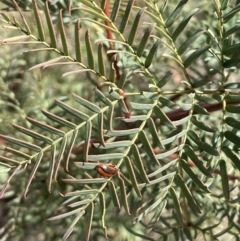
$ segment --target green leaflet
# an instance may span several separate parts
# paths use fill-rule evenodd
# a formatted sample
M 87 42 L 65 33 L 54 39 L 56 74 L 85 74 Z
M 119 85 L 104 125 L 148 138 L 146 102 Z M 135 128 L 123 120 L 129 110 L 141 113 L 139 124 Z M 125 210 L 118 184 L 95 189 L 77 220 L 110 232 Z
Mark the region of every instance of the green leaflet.
M 204 30 L 200 30 L 194 33 L 190 36 L 189 37 L 178 49 L 178 54 L 181 55 L 185 52 L 190 45 L 200 36 L 206 31 Z
M 199 214 L 201 214 L 201 210 L 198 203 L 196 201 L 189 189 L 187 185 L 185 183 L 182 178 L 179 174 L 176 174 L 175 178 L 174 179 L 176 185 L 180 187 L 183 193 L 183 194 L 186 198 L 190 207 L 194 213 Z
M 172 35 L 172 39 L 175 41 L 185 28 L 191 18 L 199 9 L 200 8 L 195 8 L 197 9 L 194 9 L 185 17 L 184 18 L 178 26 L 174 31 Z
M 60 10 L 58 17 L 58 21 L 59 25 L 60 33 L 62 43 L 63 51 L 64 55 L 67 56 L 69 55 L 69 51 L 68 49 L 66 35 L 63 22 L 62 15 L 62 10 Z
M 51 41 L 51 44 L 53 48 L 57 48 L 57 42 L 56 37 L 53 26 L 50 13 L 48 5 L 48 2 L 46 1 L 44 10 L 47 22 L 48 29 Z
M 39 14 L 39 10 L 37 5 L 36 0 L 34 0 L 32 1 L 33 5 L 33 9 L 36 22 L 39 36 L 39 38 L 42 42 L 43 41 L 45 40 L 44 29 L 43 30 L 41 19 Z
M 133 6 L 134 2 L 134 0 L 129 0 L 123 16 L 122 19 L 122 20 L 119 27 L 119 32 L 122 33 L 123 33 L 128 22 L 130 16 L 131 10 Z
M 127 41 L 129 45 L 132 45 L 135 37 L 136 35 L 137 29 L 139 25 L 139 22 L 146 8 L 141 8 L 137 14 L 132 25 L 132 27 L 129 33 L 128 41 Z
M 81 105 L 94 112 L 98 113 L 102 110 L 99 107 L 83 98 L 73 93 L 73 96 L 74 100 L 75 100 Z
M 156 163 L 158 164 L 156 165 L 160 165 L 154 153 L 150 143 L 144 131 L 140 131 L 139 134 L 140 139 L 143 144 L 144 147 L 150 159 Z
M 174 205 L 177 216 L 177 219 L 179 223 L 183 228 L 184 226 L 182 211 L 179 201 L 179 198 L 178 198 L 175 190 L 172 186 L 169 190 L 172 198 L 173 200 Z
M 221 176 L 222 188 L 226 201 L 229 201 L 230 196 L 229 187 L 229 183 L 227 171 L 226 162 L 224 160 L 220 160 L 219 164 L 220 166 L 220 172 Z
M 225 146 L 222 148 L 222 150 L 226 155 L 232 162 L 236 167 L 239 171 L 240 169 L 240 161 L 237 155 L 234 153 L 233 152 L 229 147 Z
M 172 25 L 175 21 L 183 7 L 188 1 L 189 0 L 183 0 L 179 2 L 179 3 L 172 13 L 171 13 L 166 22 L 166 27 L 168 28 L 172 26 Z
M 115 21 L 117 17 L 121 2 L 121 0 L 117 0 L 113 2 L 115 3 L 114 4 L 112 10 L 111 15 L 110 19 L 111 17 L 112 22 L 116 22 Z
M 144 34 L 141 40 L 137 50 L 137 56 L 141 57 L 142 55 L 148 40 L 154 27 L 156 26 L 154 25 L 152 25 L 150 26 L 146 29 Z M 148 63 L 146 64 L 152 64 L 150 63 L 149 63 L 151 56 L 148 59 Z M 155 54 L 153 53 L 151 53 L 151 50 L 150 50 L 151 55 Z M 158 46 L 155 46 L 155 50 L 157 47 Z M 154 45 L 153 46 L 154 48 Z
M 186 68 L 187 68 L 199 57 L 211 47 L 209 46 L 205 46 L 203 47 L 202 47 L 198 49 L 187 57 L 187 59 L 183 62 L 185 63 L 183 63 Z
M 144 64 L 146 68 L 150 67 L 151 63 L 152 65 L 153 58 L 157 50 L 160 43 L 160 40 L 157 40 L 153 45 L 148 54 L 145 61 L 145 64 Z
M 199 172 L 200 171 L 206 176 L 211 178 L 212 176 L 211 171 L 206 168 L 203 164 L 203 163 L 198 157 L 195 153 L 191 146 L 187 145 L 185 145 L 184 148 L 184 150 L 193 163 L 199 168 Z
M 199 178 L 194 171 L 185 160 L 182 159 L 180 163 L 185 172 L 186 172 L 189 176 L 196 185 L 205 192 L 210 193 L 210 191 L 205 185 Z
M 227 22 L 236 15 L 236 13 L 240 11 L 240 2 L 239 4 L 235 6 L 232 10 L 223 16 L 223 19 L 225 23 Z
M 94 62 L 94 57 L 92 48 L 90 38 L 90 31 L 88 30 L 85 35 L 85 41 L 86 49 L 87 53 L 88 65 L 89 68 L 94 70 L 95 63 Z
M 130 178 L 131 182 L 136 193 L 141 199 L 142 195 L 139 189 L 135 174 L 132 166 L 131 161 L 128 157 L 125 157 L 124 161 L 128 171 Z
M 101 42 L 98 47 L 98 63 L 99 73 L 103 76 L 105 76 L 105 65 L 103 55 L 103 45 Z

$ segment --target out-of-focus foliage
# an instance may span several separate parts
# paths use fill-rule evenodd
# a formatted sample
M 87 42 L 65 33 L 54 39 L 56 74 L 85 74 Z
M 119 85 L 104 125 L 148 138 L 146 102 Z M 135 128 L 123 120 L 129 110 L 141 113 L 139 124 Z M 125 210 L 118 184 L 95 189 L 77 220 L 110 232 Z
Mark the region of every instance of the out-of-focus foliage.
M 227 0 L 211 1 L 157 1 L 109 0 L 21 1 L 5 0 L 0 4 L 2 21 L 0 48 L 1 53 L 0 90 L 0 217 L 0 240 L 71 240 L 123 240 L 239 240 L 239 180 L 240 162 L 239 155 L 240 139 L 239 135 L 240 123 L 238 119 L 240 111 L 239 76 L 240 22 L 239 18 L 240 2 Z

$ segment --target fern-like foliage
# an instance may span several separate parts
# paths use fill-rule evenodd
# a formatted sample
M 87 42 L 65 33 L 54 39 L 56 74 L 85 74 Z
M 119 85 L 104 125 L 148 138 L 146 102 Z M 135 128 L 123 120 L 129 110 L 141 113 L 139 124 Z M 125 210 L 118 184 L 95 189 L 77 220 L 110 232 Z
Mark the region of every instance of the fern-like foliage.
M 59 72 L 63 71 L 63 81 L 68 87 L 64 93 L 66 97 L 56 96 L 55 101 L 49 93 L 51 104 L 42 106 L 41 115 L 30 111 L 24 122 L 11 124 L 19 134 L 0 135 L 3 146 L 0 158 L 0 172 L 4 174 L 4 181 L 0 196 L 6 203 L 6 214 L 0 234 L 4 239 L 25 240 L 26 235 L 18 231 L 36 225 L 47 240 L 57 240 L 63 235 L 63 240 L 99 240 L 103 236 L 116 240 L 133 240 L 134 235 L 142 240 L 216 240 L 220 237 L 239 239 L 238 209 L 239 205 L 238 181 L 240 168 L 239 149 L 240 144 L 238 116 L 240 112 L 237 75 L 239 71 L 239 24 L 237 18 L 240 7 L 239 1 L 204 1 L 197 4 L 188 0 L 177 1 L 107 1 L 80 0 L 76 6 L 68 5 L 70 19 L 72 12 L 81 18 L 64 22 L 63 10 L 59 10 L 55 26 L 49 2 L 39 4 L 34 0 L 30 4 L 34 18 L 34 25 L 14 0 L 10 3 L 19 12 L 20 18 L 12 17 L 6 12 L 1 13 L 5 28 L 13 29 L 19 35 L 1 40 L 1 48 L 5 45 L 39 46 L 26 50 L 33 55 L 48 51 L 48 59 L 32 66 L 29 70 L 58 68 Z M 52 75 L 47 81 L 55 86 L 57 82 Z M 66 26 L 66 22 L 74 22 L 74 30 L 70 25 Z M 73 87 L 77 83 L 81 85 L 80 89 Z M 6 104 L 10 99 L 2 99 Z M 52 222 L 45 224 L 47 219 Z M 1 92 L 6 92 L 5 86 Z

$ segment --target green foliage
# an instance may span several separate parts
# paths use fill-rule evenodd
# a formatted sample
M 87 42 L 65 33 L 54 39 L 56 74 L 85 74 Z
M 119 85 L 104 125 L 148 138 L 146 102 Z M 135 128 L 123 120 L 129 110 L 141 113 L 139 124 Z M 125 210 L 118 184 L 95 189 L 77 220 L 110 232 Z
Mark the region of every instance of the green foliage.
M 240 100 L 238 79 L 240 58 L 239 53 L 240 42 L 238 13 L 240 9 L 240 1 L 172 1 L 97 0 L 61 1 L 48 2 L 42 1 L 15 1 L 5 0 L 2 4 L 2 29 L 7 29 L 1 36 L 0 121 L 0 186 L 1 240 L 103 240 L 107 237 L 114 240 L 239 240 L 239 199 L 238 184 L 240 168 L 239 106 Z

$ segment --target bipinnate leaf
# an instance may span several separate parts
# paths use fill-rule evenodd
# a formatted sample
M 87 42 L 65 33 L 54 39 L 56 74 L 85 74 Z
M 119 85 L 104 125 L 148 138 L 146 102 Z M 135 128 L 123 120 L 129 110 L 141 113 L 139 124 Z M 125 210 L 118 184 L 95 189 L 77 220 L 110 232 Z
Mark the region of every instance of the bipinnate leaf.
M 122 33 L 123 33 L 128 22 L 130 16 L 131 10 L 133 6 L 134 2 L 134 0 L 129 0 L 126 8 L 124 13 L 122 17 L 122 20 L 119 27 L 119 32 Z
M 200 8 L 196 8 L 194 9 L 188 14 L 184 18 L 174 31 L 172 35 L 173 42 L 174 41 L 175 41 L 181 33 L 182 33 L 189 21 L 192 17 L 199 9 Z
M 226 162 L 224 160 L 220 160 L 219 164 L 220 166 L 220 172 L 221 176 L 222 188 L 224 196 L 227 202 L 228 200 L 229 202 L 230 195 L 229 186 L 229 182 L 228 178 L 227 169 Z
M 129 157 L 125 157 L 124 160 L 125 163 L 128 171 L 128 175 L 129 174 L 132 185 L 137 195 L 138 195 L 141 199 L 142 195 L 138 187 L 138 185 L 134 171 L 130 160 Z
M 176 174 L 174 180 L 176 185 L 180 187 L 184 196 L 185 196 L 188 202 L 189 206 L 192 210 L 193 212 L 197 214 L 201 214 L 201 210 L 198 203 L 196 201 L 189 189 L 187 185 L 185 183 L 182 178 L 179 174 Z
M 171 27 L 173 23 L 174 23 L 183 7 L 188 1 L 189 0 L 183 0 L 181 1 L 180 1 L 172 13 L 171 13 L 166 22 L 166 26 L 167 28 Z
M 128 41 L 127 41 L 129 45 L 132 45 L 135 37 L 136 35 L 137 30 L 139 25 L 140 20 L 143 14 L 146 9 L 147 8 L 141 8 L 135 17 L 135 18 L 130 31 L 129 34 Z

